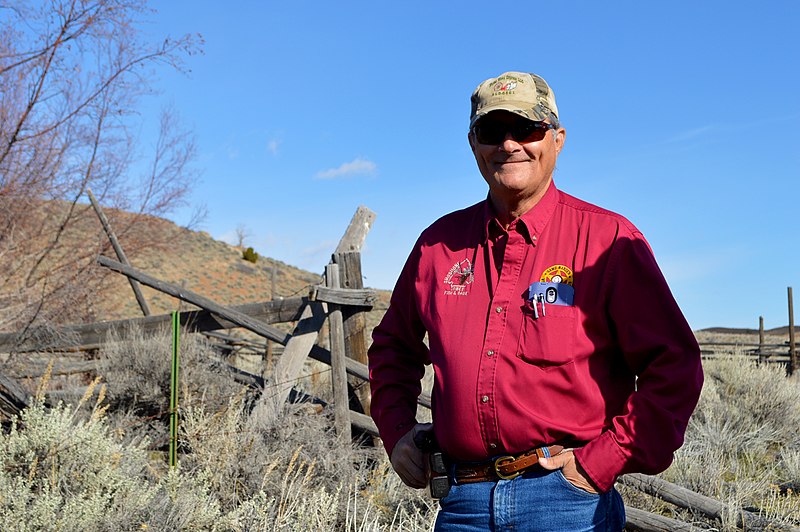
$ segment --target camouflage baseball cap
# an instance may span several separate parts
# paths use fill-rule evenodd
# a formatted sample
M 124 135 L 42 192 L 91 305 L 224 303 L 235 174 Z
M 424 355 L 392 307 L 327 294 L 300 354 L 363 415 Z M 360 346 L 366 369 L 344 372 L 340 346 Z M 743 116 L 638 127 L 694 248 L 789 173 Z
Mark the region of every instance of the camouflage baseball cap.
M 479 118 L 493 111 L 503 110 L 515 113 L 534 121 L 541 121 L 551 118 L 551 112 L 557 121 L 558 113 L 554 93 L 544 79 L 534 74 L 517 72 L 506 72 L 497 77 L 488 79 L 480 84 L 473 93 L 471 99 L 470 129 Z

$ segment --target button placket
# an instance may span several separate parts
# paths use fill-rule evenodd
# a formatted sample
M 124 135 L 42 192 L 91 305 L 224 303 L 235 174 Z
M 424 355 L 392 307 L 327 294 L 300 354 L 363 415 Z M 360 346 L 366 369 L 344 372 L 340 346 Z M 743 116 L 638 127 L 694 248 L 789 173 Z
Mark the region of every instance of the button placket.
M 515 289 L 521 274 L 522 264 L 528 244 L 524 241 L 524 237 L 513 227 L 509 232 L 509 238 L 506 245 L 498 280 L 492 293 L 483 350 L 486 355 L 482 360 L 479 367 L 478 386 L 479 393 L 476 398 L 478 402 L 478 414 L 482 437 L 488 449 L 495 449 L 500 438 L 497 416 L 495 391 L 497 384 L 495 380 L 496 371 L 499 360 L 499 349 L 504 336 L 511 303 L 515 297 Z

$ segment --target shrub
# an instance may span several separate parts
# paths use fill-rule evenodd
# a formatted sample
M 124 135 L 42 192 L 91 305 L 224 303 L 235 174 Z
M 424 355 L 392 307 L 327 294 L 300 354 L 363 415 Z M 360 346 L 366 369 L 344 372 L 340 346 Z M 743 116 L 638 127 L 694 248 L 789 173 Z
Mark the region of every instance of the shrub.
M 757 364 L 741 354 L 731 357 L 704 361 L 705 382 L 697 408 L 689 422 L 684 446 L 675 453 L 675 460 L 671 467 L 661 475 L 665 479 L 727 504 L 732 511 L 722 524 L 722 530 L 735 530 L 738 510 L 745 509 L 760 514 L 780 525 L 800 525 L 800 494 L 796 488 L 800 483 L 800 435 L 796 429 L 800 424 L 800 382 L 786 378 L 784 368 L 776 364 Z M 653 500 L 630 489 L 623 489 L 623 495 L 627 503 L 641 509 L 669 514 L 676 511 L 672 506 Z M 685 521 L 698 521 L 697 517 L 678 511 Z
M 391 469 L 383 449 L 355 447 L 337 442 L 330 413 L 303 404 L 285 404 L 281 408 L 267 407 L 270 388 L 263 389 L 264 399 L 254 409 L 248 393 L 208 362 L 214 354 L 199 334 L 182 337 L 179 467 L 168 470 L 164 453 L 152 451 L 152 442 L 165 440 L 167 429 L 163 419 L 152 420 L 148 412 L 166 410 L 169 375 L 169 333 L 147 338 L 139 330 L 129 330 L 124 338 L 118 334 L 103 347 L 101 370 L 108 378 L 108 392 L 95 381 L 76 405 L 47 408 L 39 398 L 14 422 L 8 434 L 0 435 L 0 530 L 198 530 L 221 531 L 260 530 L 343 530 L 364 532 L 375 530 L 431 530 L 437 507 L 424 491 L 405 487 Z M 87 405 L 90 397 L 98 396 L 94 407 Z
M 251 247 L 247 247 L 242 253 L 243 259 L 255 264 L 259 258 L 259 254 Z
M 102 419 L 102 392 L 88 419 L 80 419 L 78 407 L 70 408 L 62 404 L 52 409 L 46 408 L 41 398 L 34 401 L 13 424 L 9 433 L 0 437 L 0 529 L 21 531 L 34 530 L 132 530 L 146 522 L 146 509 L 156 496 L 157 488 L 145 479 L 148 462 L 144 443 L 125 445 L 109 432 Z
M 100 351 L 98 370 L 107 382 L 112 409 L 127 409 L 142 415 L 151 415 L 166 412 L 168 408 L 171 382 L 171 331 L 165 327 L 160 333 L 147 335 L 139 327 L 130 327 L 123 331 L 112 331 Z M 179 376 L 182 388 L 188 392 L 202 391 L 204 399 L 210 408 L 220 408 L 225 406 L 230 398 L 241 392 L 242 386 L 233 381 L 212 346 L 205 337 L 199 334 L 182 334 L 180 340 L 180 361 Z

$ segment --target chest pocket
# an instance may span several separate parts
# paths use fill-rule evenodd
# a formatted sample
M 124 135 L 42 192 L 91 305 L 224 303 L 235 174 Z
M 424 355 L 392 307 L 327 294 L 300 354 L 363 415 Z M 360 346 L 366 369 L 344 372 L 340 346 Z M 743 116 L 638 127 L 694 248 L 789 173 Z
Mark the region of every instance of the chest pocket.
M 529 300 L 523 307 L 524 320 L 519 340 L 517 356 L 526 362 L 545 368 L 564 364 L 573 360 L 575 356 L 575 347 L 577 319 L 577 308 L 573 306 L 547 304 L 543 314 L 540 303 L 537 316 Z

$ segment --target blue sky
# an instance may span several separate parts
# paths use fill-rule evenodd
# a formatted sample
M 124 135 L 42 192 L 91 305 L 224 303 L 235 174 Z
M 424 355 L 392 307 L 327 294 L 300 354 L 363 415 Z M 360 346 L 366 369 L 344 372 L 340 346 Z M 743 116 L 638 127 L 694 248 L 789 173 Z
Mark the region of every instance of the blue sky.
M 188 58 L 189 75 L 161 71 L 155 87 L 160 91 L 142 110 L 155 116 L 158 106 L 172 105 L 195 133 L 200 153 L 196 165 L 203 175 L 191 201 L 209 209 L 202 228 L 217 238 L 231 240 L 238 224 L 252 232 L 249 242 L 259 253 L 320 273 L 358 205 L 365 205 L 378 214 L 362 253 L 366 285 L 390 289 L 420 231 L 441 215 L 484 199 L 487 190 L 466 142 L 470 94 L 479 81 L 508 70 L 537 72 L 553 86 L 568 138 L 554 177 L 560 189 L 625 215 L 643 231 L 692 327 L 756 327 L 761 314 L 768 329 L 788 323 L 786 287 L 794 285 L 800 309 L 800 251 L 797 227 L 800 209 L 800 2 L 679 1 L 667 2 L 377 2 L 355 1 L 232 2 L 176 0 L 157 2 L 147 30 L 157 36 L 199 33 L 205 38 L 204 54 Z M 177 212 L 174 221 L 185 222 L 186 212 Z

